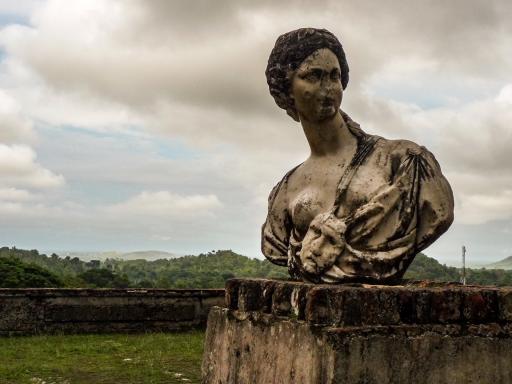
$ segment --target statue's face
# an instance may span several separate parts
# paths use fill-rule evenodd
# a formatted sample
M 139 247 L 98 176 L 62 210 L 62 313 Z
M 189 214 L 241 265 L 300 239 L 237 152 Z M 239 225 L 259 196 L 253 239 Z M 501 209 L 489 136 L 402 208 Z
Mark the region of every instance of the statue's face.
M 328 213 L 323 213 L 318 215 L 311 223 L 307 232 L 302 242 L 302 248 L 300 252 L 300 258 L 302 267 L 305 271 L 314 275 L 321 273 L 332 266 L 343 251 L 345 247 L 345 243 L 344 234 L 347 226 L 339 219 L 332 214 Z
M 304 60 L 296 71 L 292 79 L 291 89 L 290 94 L 295 103 L 295 107 L 299 115 L 300 119 L 313 122 L 319 122 L 333 117 L 338 111 L 341 104 L 343 92 L 341 81 L 341 73 L 338 59 L 332 51 L 326 48 L 322 48 L 314 52 Z

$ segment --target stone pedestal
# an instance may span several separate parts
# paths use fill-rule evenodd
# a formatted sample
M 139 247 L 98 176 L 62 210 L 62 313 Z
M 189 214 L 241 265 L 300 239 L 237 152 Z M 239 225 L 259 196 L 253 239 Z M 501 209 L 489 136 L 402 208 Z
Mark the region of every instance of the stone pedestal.
M 236 279 L 228 281 L 226 289 L 226 308 L 213 307 L 209 315 L 203 366 L 203 383 L 221 384 L 285 384 L 355 383 L 362 384 L 410 383 L 419 384 L 508 384 L 512 383 L 512 288 L 477 287 L 448 284 L 417 283 L 403 286 L 373 286 L 365 285 L 337 286 L 257 279 Z

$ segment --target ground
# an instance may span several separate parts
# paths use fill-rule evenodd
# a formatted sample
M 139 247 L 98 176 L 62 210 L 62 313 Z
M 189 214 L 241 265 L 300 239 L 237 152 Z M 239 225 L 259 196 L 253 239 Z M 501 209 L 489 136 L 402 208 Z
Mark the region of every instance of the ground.
M 155 384 L 164 383 L 169 384 L 200 383 L 200 367 L 203 349 L 204 335 L 202 331 L 179 333 L 162 333 L 131 335 L 100 335 L 44 336 L 0 338 L 0 384 Z

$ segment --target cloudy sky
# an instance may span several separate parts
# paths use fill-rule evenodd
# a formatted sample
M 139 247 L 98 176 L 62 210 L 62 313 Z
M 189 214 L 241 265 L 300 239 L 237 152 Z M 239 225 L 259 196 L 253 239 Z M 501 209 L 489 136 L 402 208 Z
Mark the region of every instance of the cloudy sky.
M 367 0 L 264 1 L 158 0 L 0 0 L 0 244 L 25 248 L 84 251 L 161 249 L 186 255 L 216 249 L 228 249 L 259 258 L 260 226 L 265 217 L 268 192 L 287 170 L 308 157 L 308 148 L 300 126 L 277 107 L 268 92 L 264 72 L 268 55 L 279 33 L 305 26 L 326 27 L 339 37 L 347 53 L 351 78 L 341 107 L 368 132 L 391 138 L 406 138 L 425 145 L 435 154 L 453 188 L 456 202 L 455 222 L 450 230 L 424 253 L 456 266 L 462 243 L 467 246 L 469 259 L 476 264 L 490 262 L 512 255 L 512 22 L 511 1 L 450 0 L 371 1 Z

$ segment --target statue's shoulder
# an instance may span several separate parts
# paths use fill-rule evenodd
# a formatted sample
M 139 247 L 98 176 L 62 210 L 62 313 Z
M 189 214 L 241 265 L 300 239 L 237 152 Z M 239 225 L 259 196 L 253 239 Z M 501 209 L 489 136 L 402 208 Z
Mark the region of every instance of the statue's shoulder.
M 409 140 L 401 139 L 387 139 L 381 138 L 378 143 L 381 156 L 384 155 L 389 158 L 395 169 L 403 162 L 409 162 L 411 159 L 416 158 L 422 162 L 423 166 L 427 166 L 432 170 L 436 169 L 440 171 L 440 166 L 434 155 L 424 146 Z
M 351 119 L 345 112 L 341 112 L 344 119 L 349 129 L 358 140 L 367 140 L 371 138 L 376 139 L 376 146 L 379 150 L 379 152 L 386 154 L 394 158 L 400 158 L 412 154 L 422 155 L 421 154 L 431 155 L 429 151 L 424 147 L 412 141 L 403 139 L 388 139 L 381 136 L 369 134 L 361 128 L 360 124 Z
M 397 157 L 401 158 L 412 154 L 417 155 L 425 155 L 429 153 L 427 149 L 423 146 L 416 143 L 412 141 L 404 139 L 384 139 L 383 137 L 380 141 L 380 145 L 393 157 Z

